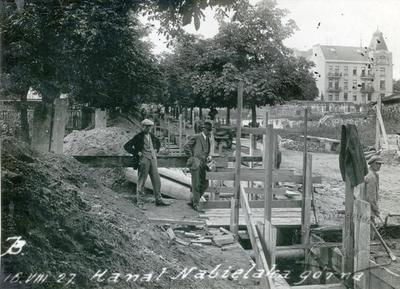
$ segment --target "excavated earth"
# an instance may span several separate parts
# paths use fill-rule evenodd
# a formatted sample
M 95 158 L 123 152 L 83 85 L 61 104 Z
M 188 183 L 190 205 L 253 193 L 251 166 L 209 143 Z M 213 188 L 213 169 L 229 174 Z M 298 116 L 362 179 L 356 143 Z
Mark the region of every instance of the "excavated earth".
M 218 280 L 195 278 L 195 274 L 189 274 L 188 278 L 171 279 L 185 269 L 193 266 L 209 272 L 219 263 L 227 268 L 232 263 L 227 263 L 223 254 L 219 254 L 220 249 L 209 250 L 205 247 L 184 246 L 171 242 L 163 227 L 149 223 L 142 211 L 136 209 L 131 200 L 102 183 L 93 172 L 70 156 L 62 156 L 36 152 L 26 145 L 12 138 L 4 138 L 2 144 L 2 254 L 14 243 L 9 237 L 20 236 L 26 243 L 19 254 L 5 254 L 2 259 L 2 273 L 1 288 L 168 288 L 253 288 L 248 284 L 244 285 L 241 280 L 233 280 L 229 278 Z M 29 274 L 48 274 L 47 279 L 39 285 L 29 280 Z M 99 270 L 105 272 L 104 280 L 91 279 Z M 137 281 L 126 281 L 127 274 L 140 274 Z M 121 274 L 117 280 L 106 280 L 117 273 Z M 165 273 L 157 281 L 156 278 L 164 269 Z M 148 282 L 146 274 L 154 274 Z M 17 272 L 21 272 L 19 278 L 13 278 Z M 74 284 L 67 284 L 72 278 Z M 241 264 L 246 267 L 250 264 Z

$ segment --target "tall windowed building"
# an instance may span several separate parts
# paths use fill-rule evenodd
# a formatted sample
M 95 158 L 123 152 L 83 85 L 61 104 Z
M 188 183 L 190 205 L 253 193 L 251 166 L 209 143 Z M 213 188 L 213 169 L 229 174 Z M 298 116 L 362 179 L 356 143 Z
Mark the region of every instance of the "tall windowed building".
M 314 69 L 316 77 L 317 86 L 319 90 L 319 98 L 324 101 L 366 103 L 376 100 L 378 96 L 386 96 L 392 94 L 393 71 L 392 54 L 388 49 L 381 31 L 376 31 L 373 35 L 369 47 L 352 47 L 344 46 L 318 45 L 313 46 L 313 52 L 310 58 L 316 65 Z

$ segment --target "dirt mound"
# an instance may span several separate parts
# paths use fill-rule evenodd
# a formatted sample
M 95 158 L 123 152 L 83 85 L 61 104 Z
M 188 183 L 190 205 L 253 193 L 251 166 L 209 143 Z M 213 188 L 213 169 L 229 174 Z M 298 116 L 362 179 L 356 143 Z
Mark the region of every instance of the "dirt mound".
M 86 167 L 80 164 L 71 157 L 37 153 L 14 139 L 5 139 L 3 143 L 2 160 L 2 248 L 9 248 L 11 244 L 6 238 L 19 235 L 27 242 L 21 254 L 3 256 L 2 261 L 5 275 L 21 272 L 20 281 L 25 282 L 30 274 L 41 273 L 50 275 L 42 284 L 2 284 L 2 288 L 62 288 L 75 273 L 74 288 L 214 288 L 218 283 L 209 281 L 195 282 L 192 275 L 183 280 L 171 280 L 171 276 L 176 276 L 184 268 L 193 266 L 208 269 L 219 261 L 201 248 L 183 247 L 169 242 L 168 236 L 161 228 L 149 223 L 144 215 L 123 197 L 98 183 L 97 179 L 92 177 Z M 127 274 L 139 274 L 141 279 L 144 275 L 152 273 L 157 277 L 164 269 L 168 272 L 166 276 L 157 280 L 153 277 L 150 281 L 139 281 L 99 282 L 91 279 L 96 272 L 108 270 L 104 277 L 109 278 L 113 272 L 122 274 L 121 278 Z M 225 281 L 232 285 L 218 288 L 235 288 L 233 282 Z
M 125 128 L 115 127 L 107 127 L 107 128 L 87 130 L 88 131 L 74 131 L 64 138 L 64 153 L 68 155 L 119 155 L 126 154 L 126 152 L 123 148 L 123 146 L 135 133 L 133 130 Z

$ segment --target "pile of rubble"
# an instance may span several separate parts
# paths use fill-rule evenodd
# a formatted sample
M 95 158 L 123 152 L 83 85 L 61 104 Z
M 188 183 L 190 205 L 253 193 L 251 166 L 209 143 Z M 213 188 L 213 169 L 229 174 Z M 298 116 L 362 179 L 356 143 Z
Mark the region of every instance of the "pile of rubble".
M 302 140 L 282 139 L 280 143 L 280 146 L 284 148 L 289 150 L 300 151 L 304 151 L 304 141 Z M 308 152 L 326 152 L 326 150 L 324 144 L 308 141 L 307 144 L 307 148 Z

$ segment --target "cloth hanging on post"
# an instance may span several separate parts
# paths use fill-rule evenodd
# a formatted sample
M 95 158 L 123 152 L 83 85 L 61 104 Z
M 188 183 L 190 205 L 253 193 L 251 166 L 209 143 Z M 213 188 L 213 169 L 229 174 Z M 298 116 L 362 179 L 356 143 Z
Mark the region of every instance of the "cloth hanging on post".
M 364 178 L 368 173 L 368 169 L 363 150 L 362 146 L 359 139 L 357 129 L 355 125 L 352 124 L 342 125 L 341 138 L 339 158 L 339 164 L 342 177 L 344 182 L 348 176 L 352 185 L 352 186 L 356 186 L 363 182 L 364 182 Z

